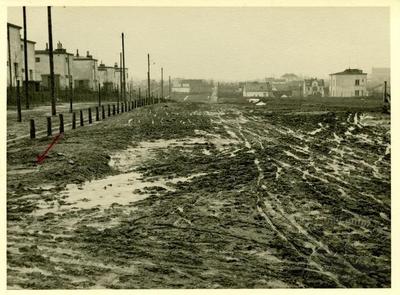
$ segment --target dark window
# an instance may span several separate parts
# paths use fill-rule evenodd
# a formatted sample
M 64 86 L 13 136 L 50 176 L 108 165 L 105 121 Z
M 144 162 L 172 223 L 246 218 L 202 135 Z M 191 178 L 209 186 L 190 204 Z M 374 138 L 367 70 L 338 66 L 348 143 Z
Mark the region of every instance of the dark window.
M 36 57 L 35 60 L 36 62 L 40 62 L 40 57 Z
M 359 96 L 359 90 L 356 90 L 355 92 L 355 96 Z
M 357 79 L 356 78 L 355 83 L 356 86 L 360 85 L 360 81 L 361 80 Z

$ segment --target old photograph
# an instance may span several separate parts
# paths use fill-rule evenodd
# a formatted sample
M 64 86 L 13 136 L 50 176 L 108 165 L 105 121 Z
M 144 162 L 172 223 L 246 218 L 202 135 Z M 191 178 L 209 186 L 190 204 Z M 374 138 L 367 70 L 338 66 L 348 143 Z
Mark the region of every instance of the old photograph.
M 6 280 L 8 290 L 77 289 L 244 289 L 361 288 L 392 288 L 391 243 L 391 8 L 387 6 L 360 7 L 222 6 L 217 7 L 165 6 L 7 6 L 7 17 L 3 24 L 7 63 L 3 63 L 6 100 Z

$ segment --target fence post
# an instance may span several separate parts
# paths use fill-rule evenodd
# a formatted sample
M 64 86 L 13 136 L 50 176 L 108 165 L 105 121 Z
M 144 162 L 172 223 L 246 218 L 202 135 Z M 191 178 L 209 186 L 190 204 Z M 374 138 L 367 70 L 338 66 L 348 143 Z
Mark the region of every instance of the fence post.
M 111 115 L 110 104 L 108 104 L 108 106 L 107 104 L 108 109 L 107 113 L 108 111 L 108 117 L 112 116 Z
M 16 98 L 17 102 L 17 121 L 20 122 L 22 121 L 21 108 L 20 90 L 20 82 L 21 81 L 17 80 L 17 94 L 16 92 L 17 96 Z
M 121 113 L 125 112 L 124 111 L 124 104 L 125 103 L 121 102 Z
M 47 136 L 52 136 L 52 126 L 51 117 L 47 117 Z
M 105 109 L 104 105 L 100 106 L 102 107 L 102 120 L 106 119 L 105 118 Z
M 60 134 L 63 133 L 64 133 L 64 125 L 63 114 L 60 113 L 59 116 L 59 121 L 60 125 L 59 126 L 59 130 Z
M 113 117 L 116 113 L 116 109 L 114 104 L 113 103 L 113 108 L 111 109 L 113 109 L 112 111 Z
M 76 114 L 74 111 L 72 114 L 72 129 L 76 129 Z
M 35 138 L 35 123 L 34 119 L 30 119 L 30 138 L 33 139 Z
M 99 121 L 99 108 L 97 105 L 95 109 L 96 109 L 96 121 Z
M 88 111 L 88 123 L 91 124 L 92 124 L 92 116 L 91 109 L 89 106 Z
M 101 105 L 101 96 L 100 83 L 98 85 L 98 104 L 100 108 Z
M 118 101 L 117 103 L 117 114 L 119 114 L 120 110 L 120 105 Z
M 84 111 L 80 110 L 80 126 L 84 126 L 83 112 Z

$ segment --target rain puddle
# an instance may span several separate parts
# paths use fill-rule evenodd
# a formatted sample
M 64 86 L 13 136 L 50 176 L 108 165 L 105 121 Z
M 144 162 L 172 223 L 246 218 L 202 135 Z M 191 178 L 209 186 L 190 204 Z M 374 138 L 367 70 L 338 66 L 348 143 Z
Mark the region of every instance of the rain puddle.
M 177 177 L 172 179 L 154 178 L 148 178 L 145 180 L 141 174 L 136 172 L 131 172 L 110 176 L 103 179 L 87 182 L 82 185 L 72 184 L 67 185 L 66 189 L 61 194 L 63 200 L 63 204 L 56 206 L 43 202 L 39 202 L 39 209 L 34 211 L 33 215 L 43 215 L 50 212 L 55 213 L 63 213 L 73 209 L 87 209 L 96 208 L 106 209 L 117 204 L 122 206 L 126 206 L 149 197 L 154 191 L 148 191 L 152 188 L 158 191 L 174 191 L 173 185 L 179 182 L 185 182 L 199 176 L 205 175 L 207 173 L 200 173 L 191 175 L 187 177 Z

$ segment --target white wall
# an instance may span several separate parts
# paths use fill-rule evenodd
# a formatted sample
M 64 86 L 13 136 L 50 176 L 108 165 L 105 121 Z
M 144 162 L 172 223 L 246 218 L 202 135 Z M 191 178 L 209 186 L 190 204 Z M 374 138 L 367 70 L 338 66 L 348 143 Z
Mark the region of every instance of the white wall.
M 12 87 L 16 87 L 18 79 L 20 82 L 20 86 L 22 86 L 22 78 L 21 71 L 23 59 L 21 48 L 21 42 L 20 29 L 16 28 L 17 27 L 8 26 L 10 39 L 10 43 L 11 73 L 11 77 Z M 9 58 L 9 54 L 8 56 L 9 51 L 7 49 L 7 86 L 11 85 L 10 84 L 10 68 L 9 70 L 10 65 L 8 64 Z
M 367 94 L 366 85 L 367 87 L 367 74 L 354 74 L 350 75 L 330 75 L 330 96 L 335 97 L 352 97 L 356 96 L 355 91 L 359 90 L 359 96 L 366 96 Z M 359 85 L 355 85 L 355 80 L 359 80 Z

